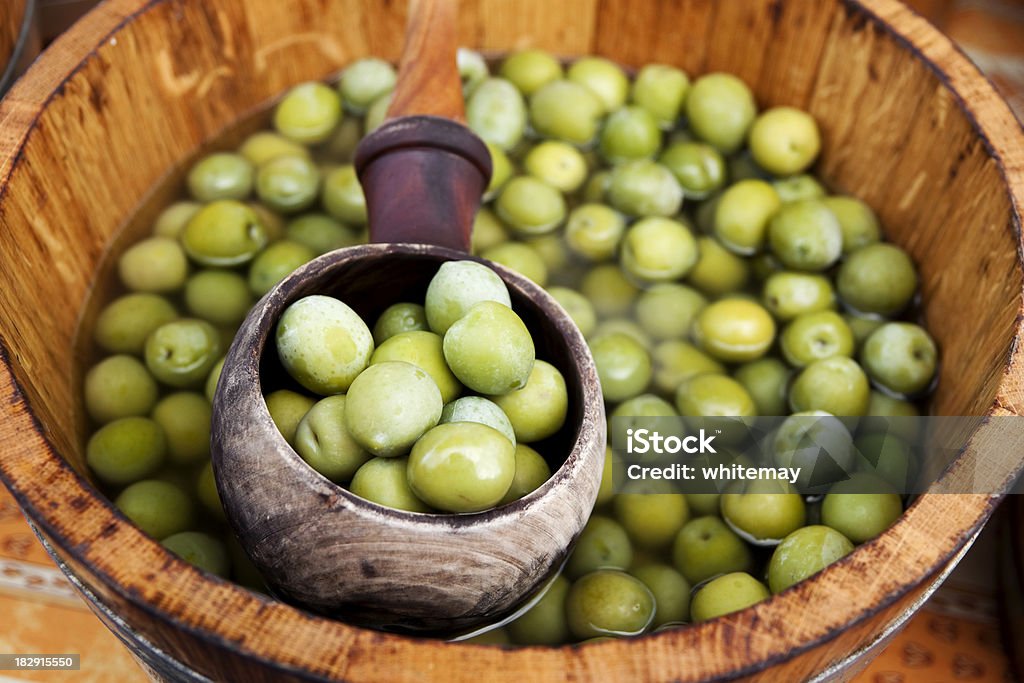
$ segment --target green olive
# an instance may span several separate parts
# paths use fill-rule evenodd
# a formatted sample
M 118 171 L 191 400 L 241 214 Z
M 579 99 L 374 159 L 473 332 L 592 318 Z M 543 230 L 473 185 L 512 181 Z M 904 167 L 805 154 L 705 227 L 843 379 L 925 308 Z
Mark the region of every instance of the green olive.
M 769 222 L 768 238 L 772 251 L 786 267 L 798 270 L 813 271 L 823 271 L 836 262 L 842 251 L 842 234 L 838 220 L 821 200 L 804 200 L 783 205 Z
M 604 635 L 629 636 L 642 634 L 654 620 L 656 608 L 653 594 L 640 580 L 623 572 L 614 570 L 599 570 L 586 575 L 575 582 L 570 589 L 566 601 L 567 620 L 571 632 L 576 638 L 583 639 Z
M 599 150 L 604 159 L 612 164 L 634 159 L 652 158 L 661 147 L 661 132 L 656 118 L 645 108 L 638 106 L 626 106 L 612 112 L 606 119 L 599 138 Z
M 178 313 L 173 304 L 166 298 L 160 295 L 145 293 L 123 295 L 109 303 L 101 311 L 94 326 L 94 337 L 98 345 L 108 352 L 141 355 L 144 349 L 145 341 L 151 332 L 162 325 L 177 318 Z
M 705 621 L 728 614 L 739 611 L 769 598 L 770 594 L 766 587 L 747 573 L 741 572 L 734 572 L 715 578 L 696 591 L 691 600 L 691 616 L 694 623 Z
M 453 374 L 467 387 L 482 394 L 501 395 L 524 387 L 534 366 L 535 348 L 530 332 L 520 318 L 506 305 L 492 301 L 485 301 L 477 304 L 453 324 L 444 335 L 443 342 L 444 357 Z
M 748 362 L 763 356 L 774 341 L 776 329 L 771 315 L 759 304 L 745 299 L 727 298 L 715 302 L 702 309 L 695 319 L 692 332 L 695 340 L 706 351 L 717 359 L 728 362 Z
M 508 181 L 504 186 L 496 202 L 496 212 L 502 221 L 518 233 L 525 235 L 541 235 L 555 230 L 565 219 L 567 212 L 564 196 L 557 189 L 532 176 L 518 176 Z
M 372 336 L 369 329 L 356 312 L 338 299 L 321 295 L 310 295 L 290 304 L 285 310 L 277 324 L 275 335 L 278 356 L 286 371 L 305 388 L 322 395 L 329 395 L 346 392 L 354 380 L 367 366 L 374 348 Z
M 201 265 L 216 267 L 229 267 L 243 264 L 249 261 L 267 245 L 268 238 L 265 228 L 253 209 L 242 203 L 232 200 L 219 200 L 207 204 L 190 219 L 181 236 L 182 245 L 188 256 Z
M 665 282 L 679 279 L 691 271 L 699 258 L 697 242 L 688 228 L 682 222 L 660 217 L 648 217 L 638 221 L 631 226 L 623 239 L 620 260 L 623 270 L 642 282 Z
M 503 504 L 517 500 L 533 492 L 547 481 L 551 476 L 550 466 L 538 452 L 526 444 L 518 443 L 515 449 L 515 474 L 511 485 L 499 504 Z
M 723 518 L 734 530 L 756 542 L 770 542 L 779 541 L 806 523 L 806 511 L 803 498 L 787 481 L 771 480 L 754 480 L 734 483 L 721 496 L 720 504 Z
M 772 593 L 778 593 L 811 576 L 853 551 L 853 544 L 839 532 L 826 526 L 815 525 L 801 528 L 786 537 L 776 548 L 771 558 L 768 569 L 768 580 Z
M 756 407 L 750 395 L 743 386 L 728 376 L 716 374 L 702 374 L 691 377 L 680 384 L 676 393 L 676 406 L 681 415 L 691 417 L 751 417 L 757 414 Z
M 131 484 L 153 474 L 166 461 L 167 441 L 163 430 L 157 422 L 145 417 L 124 417 L 110 422 L 99 429 L 89 439 L 86 449 L 86 463 L 99 479 L 107 484 L 120 485 Z
M 175 239 L 164 237 L 152 237 L 138 242 L 127 249 L 118 260 L 118 271 L 121 280 L 127 289 L 134 292 L 159 293 L 168 293 L 179 289 L 184 285 L 188 272 L 188 265 L 185 252 Z
M 196 163 L 189 172 L 186 181 L 193 198 L 201 202 L 208 202 L 220 199 L 228 199 L 241 200 L 246 198 L 252 190 L 254 170 L 249 161 L 239 154 L 221 152 L 208 155 Z
M 527 443 L 539 441 L 555 434 L 564 424 L 568 410 L 568 397 L 566 384 L 563 376 L 557 368 L 548 362 L 538 359 L 534 363 L 524 387 L 502 395 L 492 397 L 493 402 L 506 414 L 518 439 Z
M 787 412 L 786 397 L 786 389 L 791 373 L 790 369 L 779 359 L 772 357 L 767 357 L 739 366 L 734 373 L 734 378 L 748 391 L 755 403 L 759 416 L 781 416 Z
M 338 88 L 345 105 L 349 110 L 356 114 L 363 113 L 373 102 L 393 89 L 397 80 L 397 73 L 392 65 L 379 58 L 370 57 L 357 60 L 344 69 L 338 84 Z
M 511 302 L 507 287 L 496 272 L 482 264 L 471 261 L 452 261 L 442 264 L 437 273 L 431 280 L 425 293 L 425 313 L 430 329 L 440 335 L 444 335 L 453 324 L 467 314 L 472 307 L 484 301 L 494 301 L 510 307 Z
M 311 206 L 318 197 L 320 185 L 320 172 L 310 159 L 303 156 L 279 156 L 261 165 L 256 174 L 256 192 L 261 201 L 275 211 L 285 214 L 297 213 Z
M 689 616 L 691 586 L 687 580 L 675 569 L 665 564 L 654 562 L 630 568 L 629 573 L 643 582 L 655 597 L 656 613 L 651 626 L 655 628 L 668 624 L 686 621 Z
M 567 641 L 570 635 L 566 618 L 565 602 L 571 584 L 564 576 L 558 575 L 545 587 L 543 595 L 527 612 L 518 617 L 507 626 L 510 636 L 516 643 L 524 645 L 559 645 Z
M 325 141 L 340 121 L 342 114 L 341 99 L 334 90 L 320 83 L 310 82 L 297 85 L 289 91 L 275 109 L 273 120 L 275 128 L 288 139 L 301 144 L 314 144 Z
M 836 282 L 839 295 L 846 304 L 860 313 L 890 316 L 900 313 L 911 301 L 917 289 L 918 281 L 913 262 L 905 251 L 894 245 L 883 243 L 878 243 L 865 246 L 851 253 L 840 266 Z
M 786 271 L 771 274 L 766 280 L 763 288 L 762 299 L 765 305 L 772 314 L 782 321 L 788 321 L 802 315 L 829 310 L 835 307 L 835 294 L 830 280 L 823 275 Z
M 756 179 L 740 180 L 729 188 L 719 197 L 714 218 L 714 234 L 725 247 L 737 254 L 749 255 L 759 252 L 764 245 L 769 223 L 782 206 L 778 193 L 768 182 Z
M 491 247 L 482 253 L 481 257 L 499 264 L 516 272 L 542 287 L 546 285 L 549 276 L 548 269 L 543 259 L 537 251 L 527 244 L 519 242 L 510 241 Z
M 615 496 L 613 503 L 616 518 L 625 530 L 635 546 L 648 549 L 661 549 L 671 545 L 679 531 L 689 518 L 689 510 L 684 496 L 665 482 L 660 482 L 661 486 L 642 493 L 620 493 Z
M 195 319 L 181 319 L 167 323 L 153 331 L 146 341 L 145 350 L 146 367 L 158 381 L 175 388 L 194 388 L 202 386 L 213 366 L 223 354 L 221 338 L 216 328 L 206 321 Z
M 271 418 L 277 428 L 288 443 L 294 447 L 297 429 L 302 419 L 315 404 L 314 399 L 287 389 L 281 389 L 266 395 L 264 399 Z
M 787 176 L 802 172 L 814 162 L 821 148 L 820 134 L 814 118 L 806 112 L 790 107 L 775 107 L 760 114 L 751 127 L 749 135 L 749 144 L 753 157 L 761 167 L 776 175 Z
M 937 348 L 930 335 L 921 327 L 912 323 L 890 322 L 882 325 L 867 338 L 860 355 L 864 368 L 872 380 L 888 391 L 903 395 L 916 395 L 928 389 L 935 375 L 937 367 Z
M 559 79 L 548 82 L 534 91 L 529 99 L 529 115 L 530 121 L 537 132 L 546 137 L 579 145 L 586 145 L 591 143 L 597 135 L 601 118 L 605 111 L 601 99 L 585 86 L 572 81 Z
M 684 525 L 675 538 L 672 553 L 674 565 L 693 586 L 717 575 L 739 571 L 749 571 L 752 564 L 752 557 L 749 547 L 718 516 L 706 516 L 692 519 Z
M 254 258 L 249 267 L 248 280 L 248 287 L 255 296 L 261 297 L 272 289 L 296 269 L 315 258 L 315 253 L 308 246 L 289 240 L 280 240 L 268 246 Z
M 637 321 L 646 333 L 656 340 L 664 340 L 682 338 L 689 332 L 693 321 L 699 313 L 707 304 L 707 298 L 691 287 L 676 283 L 658 283 L 643 291 L 637 300 L 634 313 Z
M 485 398 L 477 396 L 469 396 L 458 399 L 446 404 L 442 410 L 439 424 L 462 422 L 472 422 L 486 425 L 498 431 L 506 437 L 513 445 L 517 445 L 516 436 L 512 425 L 507 415 L 496 403 Z
M 132 356 L 120 354 L 107 357 L 89 369 L 84 380 L 84 399 L 86 410 L 94 421 L 101 424 L 120 418 L 147 415 L 157 401 L 158 386 L 144 364 Z
M 591 268 L 583 277 L 580 284 L 580 291 L 592 304 L 599 317 L 621 316 L 628 313 L 640 292 L 638 288 L 624 276 L 616 264 L 603 264 Z
M 578 579 L 587 574 L 600 569 L 612 568 L 624 570 L 630 566 L 633 560 L 633 551 L 632 544 L 625 529 L 612 518 L 597 513 L 590 517 L 570 555 L 564 570 L 565 575 L 571 579 Z
M 780 346 L 784 357 L 791 365 L 798 368 L 803 367 L 812 362 L 838 356 L 852 356 L 854 351 L 854 339 L 852 331 L 840 315 L 832 311 L 823 311 L 801 315 L 788 324 L 780 336 Z
M 548 292 L 570 317 L 585 337 L 589 337 L 597 323 L 596 313 L 593 306 L 587 298 L 575 290 L 564 287 L 549 287 Z
M 321 199 L 325 210 L 331 216 L 348 225 L 357 226 L 364 226 L 367 222 L 367 212 L 365 196 L 354 168 L 350 163 L 339 167 L 325 174 L 323 178 Z
M 688 75 L 678 68 L 661 64 L 647 64 L 640 69 L 631 87 L 631 100 L 652 114 L 660 127 L 667 130 L 672 129 L 680 115 L 690 85 Z
M 372 457 L 349 433 L 345 423 L 346 395 L 336 395 L 322 399 L 312 406 L 302 418 L 295 431 L 294 443 L 296 452 L 315 470 L 332 481 L 339 483 L 347 483 L 359 468 Z
M 649 159 L 637 159 L 618 164 L 612 170 L 607 192 L 608 200 L 612 207 L 628 215 L 637 217 L 652 216 L 670 217 L 678 213 L 683 202 L 683 194 L 681 186 L 669 169 L 657 162 Z
M 154 406 L 151 417 L 163 430 L 167 443 L 168 460 L 174 464 L 192 464 L 208 459 L 210 455 L 211 425 L 211 403 L 202 393 L 190 391 L 172 393 L 165 396 Z
M 439 390 L 444 404 L 453 401 L 462 393 L 463 387 L 447 365 L 442 349 L 442 338 L 438 335 L 423 329 L 395 334 L 383 342 L 375 349 L 369 361 L 370 365 L 388 361 L 404 361 L 422 369 L 433 379 Z
M 742 258 L 724 248 L 718 241 L 711 237 L 704 236 L 697 239 L 699 259 L 687 276 L 687 282 L 709 296 L 725 295 L 743 289 L 749 277 L 750 272 L 747 262 Z
M 830 196 L 821 200 L 836 217 L 839 222 L 843 237 L 843 254 L 847 255 L 865 246 L 878 242 L 881 238 L 881 230 L 878 219 L 873 210 L 863 201 L 853 197 L 841 196 Z
M 523 95 L 530 96 L 544 85 L 562 78 L 563 72 L 561 64 L 550 53 L 537 49 L 526 49 L 514 53 L 508 56 L 503 62 L 500 69 L 500 75 L 515 84 Z
M 408 482 L 408 457 L 377 457 L 368 461 L 358 469 L 353 477 L 349 488 L 352 493 L 371 502 L 391 508 L 412 512 L 427 513 L 433 510 L 415 495 Z
M 429 430 L 438 424 L 443 406 L 440 392 L 436 384 L 427 372 L 409 363 L 400 361 L 384 361 L 368 367 L 358 375 L 348 388 L 344 417 L 346 429 L 353 439 L 368 452 L 381 457 L 393 457 L 403 455 Z
M 727 175 L 724 157 L 713 146 L 697 142 L 678 142 L 668 147 L 657 160 L 673 173 L 682 188 L 684 196 L 689 199 L 703 200 L 724 186 Z
M 838 531 L 855 544 L 859 544 L 878 536 L 896 521 L 903 511 L 902 500 L 890 484 L 877 476 L 861 472 L 855 474 L 849 479 L 834 485 L 822 501 L 822 523 Z
M 526 105 L 521 94 L 511 82 L 502 78 L 485 78 L 473 91 L 466 102 L 466 120 L 468 127 L 486 142 L 491 143 L 504 150 L 511 150 L 519 143 L 525 131 L 527 115 Z
M 194 517 L 193 504 L 188 495 L 177 486 L 163 481 L 149 479 L 133 483 L 123 490 L 114 501 L 115 505 L 123 514 L 143 531 L 158 540 L 186 530 L 192 525 Z
M 790 406 L 794 412 L 811 411 L 824 411 L 836 416 L 853 416 L 864 415 L 867 410 L 870 390 L 867 376 L 858 364 L 850 358 L 840 356 L 809 363 L 794 380 L 790 389 L 789 400 Z
M 652 376 L 652 366 L 650 356 L 641 344 L 629 336 L 620 332 L 614 332 L 590 339 L 589 345 L 600 381 L 602 393 L 606 401 L 613 402 L 622 401 L 641 394 L 647 388 Z
M 453 512 L 475 512 L 493 507 L 501 501 L 512 484 L 516 467 L 515 449 L 511 442 L 497 430 L 482 424 L 470 422 L 440 424 L 426 433 L 415 444 L 409 457 L 408 472 L 409 485 L 419 498 L 436 509 Z
M 569 214 L 565 232 L 565 241 L 572 252 L 590 261 L 600 262 L 610 259 L 615 256 L 626 230 L 626 221 L 622 214 L 605 205 L 596 203 L 586 203 L 577 207 Z
M 680 340 L 667 340 L 654 347 L 651 354 L 654 365 L 653 379 L 655 388 L 664 395 L 674 397 L 680 384 L 689 379 L 700 374 L 712 373 L 723 374 L 726 368 L 713 358 L 688 342 Z
M 697 136 L 724 153 L 734 153 L 742 144 L 755 117 L 756 107 L 753 96 L 748 86 L 736 76 L 724 73 L 711 73 L 698 78 L 692 86 L 686 99 L 686 111 L 690 127 Z
M 567 70 L 566 75 L 570 82 L 579 83 L 595 94 L 606 112 L 615 110 L 623 105 L 628 95 L 629 83 L 627 76 L 621 67 L 610 60 L 600 57 L 583 57 L 575 61 Z
M 564 142 L 553 140 L 547 140 L 536 145 L 529 151 L 523 161 L 523 166 L 527 173 L 563 193 L 574 193 L 586 179 L 588 169 L 586 160 L 577 148 Z

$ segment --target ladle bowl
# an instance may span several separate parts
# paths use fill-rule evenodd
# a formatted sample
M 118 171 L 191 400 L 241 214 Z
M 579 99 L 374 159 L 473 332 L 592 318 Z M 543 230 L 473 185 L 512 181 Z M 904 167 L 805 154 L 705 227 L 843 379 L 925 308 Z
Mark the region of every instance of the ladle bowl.
M 243 324 L 228 354 L 214 405 L 213 428 L 219 489 L 232 526 L 275 592 L 284 598 L 318 612 L 385 629 L 448 635 L 508 615 L 559 567 L 572 541 L 587 522 L 599 486 L 605 438 L 605 422 L 598 380 L 583 337 L 550 296 L 532 282 L 501 266 L 492 265 L 509 287 L 513 306 L 534 336 L 539 357 L 555 365 L 566 376 L 570 408 L 565 427 L 539 448 L 559 460 L 550 462 L 554 475 L 538 489 L 520 500 L 485 512 L 459 515 L 410 513 L 373 504 L 334 484 L 310 468 L 287 443 L 271 419 L 262 394 L 288 382 L 271 343 L 276 322 L 286 307 L 298 298 L 315 293 L 339 297 L 370 321 L 391 303 L 419 299 L 442 262 L 470 258 L 457 250 L 421 244 L 373 244 L 339 250 L 318 258 L 293 273 L 261 301 Z

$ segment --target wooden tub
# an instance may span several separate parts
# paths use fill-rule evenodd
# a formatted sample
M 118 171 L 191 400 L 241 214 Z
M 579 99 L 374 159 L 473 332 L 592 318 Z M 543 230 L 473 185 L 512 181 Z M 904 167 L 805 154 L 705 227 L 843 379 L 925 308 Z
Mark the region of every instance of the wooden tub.
M 79 367 L 72 354 L 76 331 L 97 268 L 118 230 L 162 180 L 204 143 L 296 82 L 327 77 L 355 58 L 370 54 L 396 59 L 401 43 L 404 3 L 369 0 L 109 0 L 57 41 L 0 106 L 0 476 L 96 612 L 152 670 L 167 678 L 232 680 L 541 681 L 570 680 L 685 681 L 744 678 L 772 681 L 848 676 L 914 610 L 958 559 L 999 501 L 998 495 L 945 495 L 979 467 L 994 492 L 1006 486 L 1022 467 L 1024 450 L 979 462 L 976 444 L 891 529 L 813 579 L 750 609 L 691 628 L 580 647 L 506 649 L 409 639 L 367 631 L 314 617 L 203 574 L 172 556 L 122 518 L 84 477 Z M 632 66 L 651 60 L 677 64 L 691 73 L 730 70 L 752 84 L 761 106 L 787 103 L 810 109 L 822 126 L 825 147 L 818 169 L 834 189 L 855 192 L 876 208 L 891 238 L 909 250 L 921 267 L 926 322 L 942 349 L 942 378 L 933 404 L 936 414 L 1016 415 L 1023 411 L 1021 331 L 1022 310 L 1021 215 L 1024 208 L 1024 136 L 1006 105 L 962 54 L 923 20 L 893 0 L 573 0 L 465 0 L 460 17 L 461 42 L 495 52 L 534 44 L 564 55 L 598 53 Z

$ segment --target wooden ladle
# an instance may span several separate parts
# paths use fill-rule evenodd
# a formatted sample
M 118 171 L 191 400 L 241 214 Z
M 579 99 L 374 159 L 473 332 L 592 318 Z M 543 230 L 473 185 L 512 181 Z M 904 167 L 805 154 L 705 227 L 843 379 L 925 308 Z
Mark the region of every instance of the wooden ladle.
M 372 244 L 327 253 L 291 274 L 257 304 L 240 328 L 226 358 L 213 406 L 213 463 L 218 489 L 229 521 L 247 553 L 277 596 L 314 611 L 376 628 L 437 635 L 454 634 L 508 616 L 557 569 L 589 517 L 600 482 L 605 444 L 605 417 L 597 376 L 585 340 L 564 311 L 539 287 L 513 271 L 491 264 L 510 289 L 513 306 L 532 332 L 539 356 L 560 368 L 567 382 L 570 407 L 565 427 L 538 448 L 550 458 L 554 474 L 543 486 L 520 500 L 488 511 L 470 514 L 418 514 L 382 507 L 352 494 L 313 471 L 287 443 L 271 419 L 263 394 L 288 383 L 270 339 L 284 308 L 301 297 L 322 293 L 342 299 L 370 322 L 390 303 L 422 300 L 428 282 L 443 262 L 467 258 L 472 220 L 490 176 L 490 157 L 483 143 L 459 122 L 465 116 L 455 57 L 455 0 L 411 0 L 407 36 L 388 121 L 360 144 L 355 162 L 367 199 Z

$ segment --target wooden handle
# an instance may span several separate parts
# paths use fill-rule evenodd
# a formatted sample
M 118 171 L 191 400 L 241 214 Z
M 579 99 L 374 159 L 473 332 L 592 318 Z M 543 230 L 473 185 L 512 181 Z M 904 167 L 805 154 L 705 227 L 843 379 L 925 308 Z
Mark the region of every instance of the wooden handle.
M 464 103 L 456 59 L 456 0 L 410 0 L 405 42 L 396 87 L 388 113 L 389 120 L 359 144 L 354 162 L 367 202 L 371 243 L 425 243 L 469 252 L 472 223 L 491 175 L 491 157 L 483 142 L 464 125 Z
M 388 118 L 416 115 L 431 115 L 464 122 L 465 113 L 456 56 L 457 36 L 456 28 L 457 0 L 409 0 L 405 39 L 396 87 L 387 114 Z

